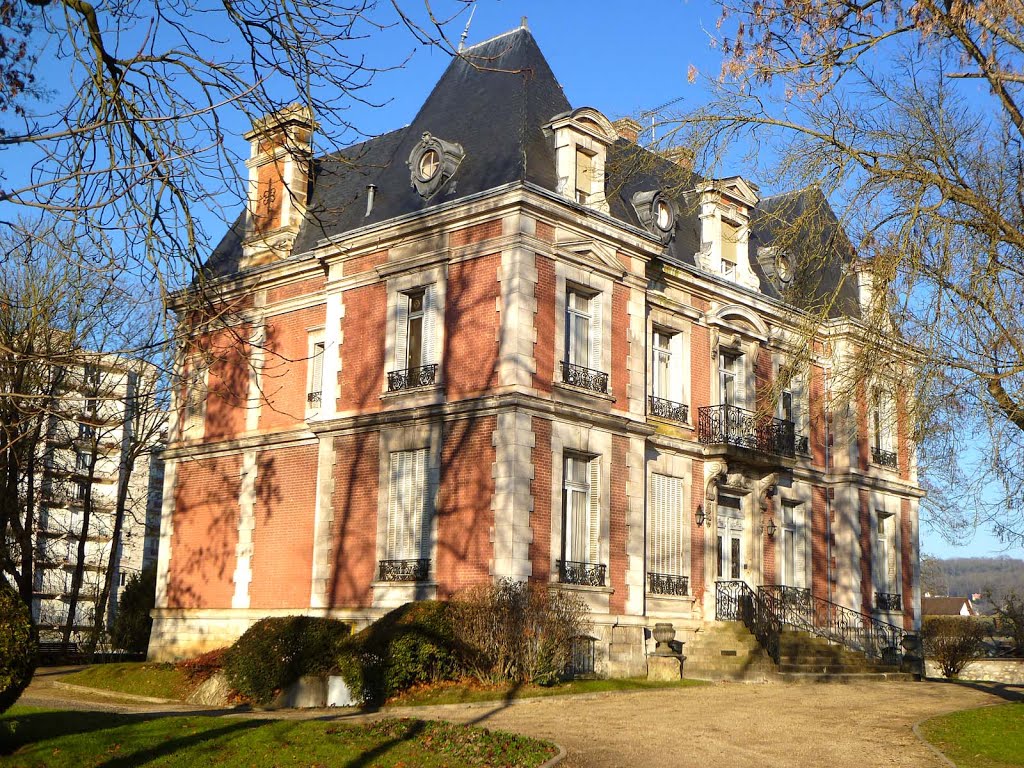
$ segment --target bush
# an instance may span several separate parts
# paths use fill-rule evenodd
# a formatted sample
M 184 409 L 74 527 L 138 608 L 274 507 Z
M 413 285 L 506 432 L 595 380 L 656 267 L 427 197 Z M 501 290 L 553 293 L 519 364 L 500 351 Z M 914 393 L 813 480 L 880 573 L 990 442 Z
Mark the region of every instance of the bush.
M 31 613 L 16 591 L 0 577 L 0 713 L 6 711 L 19 697 L 32 678 L 37 662 L 37 648 L 33 635 Z
M 921 637 L 925 654 L 937 663 L 945 677 L 950 678 L 957 676 L 970 661 L 979 657 L 982 653 L 985 628 L 983 624 L 966 617 L 939 616 L 926 618 L 923 623 Z
M 193 658 L 179 661 L 175 666 L 182 674 L 190 688 L 197 687 L 225 667 L 225 658 L 228 648 L 219 648 Z
M 367 703 L 377 704 L 417 684 L 457 679 L 464 675 L 463 650 L 455 637 L 449 604 L 435 601 L 422 601 L 406 604 L 388 613 L 341 645 L 334 670 L 344 678 L 352 696 Z
M 224 669 L 229 685 L 246 699 L 260 705 L 271 703 L 276 694 L 305 675 L 325 674 L 334 664 L 340 644 L 350 635 L 349 625 L 335 620 L 301 616 L 262 619 L 248 629 L 224 655 Z
M 1014 654 L 1018 657 L 1024 657 L 1024 597 L 1020 596 L 1015 591 L 1010 591 L 1001 598 L 997 599 L 989 595 L 990 599 L 994 606 L 1001 630 L 1009 635 L 1014 644 Z
M 128 651 L 143 652 L 147 651 L 152 624 L 151 612 L 155 606 L 156 572 L 155 567 L 150 567 L 137 574 L 133 574 L 128 580 L 119 597 L 118 607 L 111 630 L 111 639 L 116 648 Z
M 480 586 L 467 591 L 454 603 L 454 617 L 460 641 L 471 650 L 469 665 L 476 677 L 485 682 L 513 681 L 551 684 L 564 675 L 571 662 L 574 640 L 589 633 L 591 626 L 587 607 L 579 597 L 570 593 L 551 589 L 547 585 L 503 579 L 494 585 Z

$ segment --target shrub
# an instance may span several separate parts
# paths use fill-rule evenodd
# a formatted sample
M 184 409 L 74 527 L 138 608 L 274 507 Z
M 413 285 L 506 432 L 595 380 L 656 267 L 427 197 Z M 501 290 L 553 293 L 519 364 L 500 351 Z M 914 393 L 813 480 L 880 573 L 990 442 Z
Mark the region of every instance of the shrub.
M 388 613 L 340 646 L 335 669 L 344 679 L 354 697 L 370 704 L 378 704 L 416 684 L 461 678 L 464 674 L 463 651 L 455 637 L 449 604 L 435 601 L 421 601 L 406 604 Z
M 16 591 L 0 577 L 0 713 L 6 711 L 19 697 L 31 679 L 37 662 L 36 649 L 30 611 Z
M 476 587 L 462 594 L 454 604 L 454 618 L 460 640 L 470 650 L 469 665 L 473 674 L 486 683 L 502 681 L 553 683 L 564 674 L 572 659 L 573 645 L 576 639 L 589 633 L 591 626 L 587 607 L 579 597 L 570 593 L 551 589 L 547 585 L 503 579 L 496 584 Z
M 969 618 L 948 616 L 927 617 L 923 623 L 921 637 L 925 654 L 937 663 L 945 677 L 951 678 L 960 674 L 967 663 L 981 655 L 985 633 L 984 625 Z
M 224 669 L 229 685 L 246 699 L 257 704 L 266 704 L 272 701 L 277 692 L 287 687 L 304 675 L 326 673 L 334 664 L 340 644 L 348 637 L 350 630 L 348 625 L 335 620 L 302 616 L 261 619 L 247 630 L 223 656 Z
M 156 573 L 155 567 L 150 567 L 137 574 L 133 574 L 128 580 L 119 597 L 118 607 L 111 630 L 111 638 L 115 647 L 127 651 L 143 652 L 147 651 L 152 624 L 151 612 L 155 605 Z
M 1015 591 L 1010 591 L 1001 598 L 997 599 L 988 595 L 994 606 L 1001 630 L 1010 636 L 1014 644 L 1014 654 L 1019 657 L 1024 657 L 1024 596 L 1019 596 Z
M 192 688 L 197 687 L 224 668 L 228 648 L 219 648 L 193 658 L 179 661 L 175 666 L 182 674 L 187 684 Z

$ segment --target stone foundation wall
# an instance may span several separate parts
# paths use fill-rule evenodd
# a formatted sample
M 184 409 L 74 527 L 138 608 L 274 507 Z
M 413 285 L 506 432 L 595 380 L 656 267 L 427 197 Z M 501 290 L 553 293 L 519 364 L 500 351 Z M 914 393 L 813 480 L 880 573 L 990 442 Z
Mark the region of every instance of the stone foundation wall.
M 1024 685 L 1024 659 L 981 659 L 969 663 L 959 676 L 960 679 L 986 681 L 1008 684 Z M 926 663 L 926 677 L 941 678 L 942 674 L 939 665 L 929 659 Z

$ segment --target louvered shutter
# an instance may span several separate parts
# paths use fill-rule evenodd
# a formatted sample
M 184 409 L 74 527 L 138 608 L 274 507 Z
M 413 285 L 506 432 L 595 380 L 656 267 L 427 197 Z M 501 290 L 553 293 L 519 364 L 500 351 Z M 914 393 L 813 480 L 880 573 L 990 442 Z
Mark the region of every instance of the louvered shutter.
M 430 365 L 438 362 L 435 356 L 435 344 L 437 321 L 437 309 L 436 286 L 432 284 L 427 286 L 424 291 L 424 303 L 422 353 L 422 360 L 421 365 Z
M 684 575 L 686 558 L 684 528 L 681 521 L 682 483 L 679 478 L 655 474 L 652 477 L 651 500 L 651 570 L 658 573 L 674 575 Z
M 600 460 L 598 456 L 589 461 L 590 484 L 589 489 L 589 519 L 587 529 L 587 533 L 589 541 L 589 563 L 599 563 L 600 523 Z
M 795 431 L 797 435 L 801 435 L 805 433 L 803 418 L 805 411 L 805 406 L 806 388 L 804 382 L 804 376 L 801 374 L 795 374 L 791 381 L 790 388 L 792 396 L 793 421 L 795 426 Z
M 794 582 L 793 586 L 800 588 L 807 588 L 807 559 L 808 541 L 805 511 L 803 505 L 793 507 L 794 556 L 793 566 Z
M 325 346 L 323 342 L 318 342 L 313 345 L 313 355 L 311 361 L 310 393 L 320 393 L 322 390 L 322 383 L 323 361 Z
M 596 371 L 603 371 L 602 356 L 602 297 L 599 293 L 590 299 L 590 343 L 588 367 Z
M 888 555 L 886 564 L 888 585 L 887 590 L 892 593 L 898 592 L 897 563 L 897 557 L 895 516 L 891 516 L 887 518 L 886 537 L 888 548 Z
M 412 455 L 413 494 L 409 511 L 410 517 L 410 556 L 422 559 L 429 559 L 429 542 L 426 533 L 426 515 L 428 491 L 426 479 L 426 449 L 416 450 Z
M 742 408 L 747 408 L 746 392 L 747 386 L 746 355 L 740 355 L 734 358 L 734 366 L 736 401 L 736 405 Z
M 405 370 L 408 366 L 408 352 L 407 347 L 408 333 L 409 299 L 406 294 L 402 293 L 397 295 L 395 341 L 395 362 L 394 366 L 396 370 Z
M 665 477 L 654 473 L 651 482 L 651 502 L 650 506 L 651 514 L 650 548 L 651 570 L 657 573 L 664 573 L 666 555 L 664 543 L 665 525 L 666 490 Z
M 386 559 L 396 559 L 400 557 L 399 552 L 400 528 L 401 516 L 400 512 L 401 498 L 401 484 L 402 454 L 398 452 L 391 452 L 390 457 L 389 482 L 389 496 L 386 547 Z

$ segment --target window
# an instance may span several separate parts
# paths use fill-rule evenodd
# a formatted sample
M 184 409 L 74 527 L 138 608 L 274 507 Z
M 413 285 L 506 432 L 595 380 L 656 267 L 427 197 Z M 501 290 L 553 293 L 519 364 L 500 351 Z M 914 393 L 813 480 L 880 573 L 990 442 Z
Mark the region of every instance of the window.
M 435 286 L 429 285 L 398 294 L 395 358 L 395 369 L 407 371 L 416 380 L 406 386 L 419 386 L 433 382 L 433 377 L 425 382 L 418 378 L 422 369 L 435 363 L 434 346 L 436 323 L 436 309 Z
M 649 589 L 652 593 L 688 595 L 688 581 L 685 577 L 689 572 L 689 518 L 683 514 L 683 481 L 679 478 L 654 473 L 651 478 L 650 501 L 649 565 Z
M 721 405 L 744 407 L 745 401 L 743 366 L 743 359 L 742 355 L 720 350 L 719 355 L 719 388 L 720 401 Z
M 80 481 L 75 481 L 75 501 L 83 502 L 88 498 L 89 492 L 89 486 L 87 482 L 79 480 Z
M 602 370 L 601 347 L 601 316 L 602 312 L 600 295 L 588 294 L 576 289 L 569 289 L 567 293 L 566 312 L 566 359 L 569 364 L 597 371 Z
M 739 234 L 739 226 L 723 220 L 722 227 L 721 259 L 720 270 L 723 277 L 730 280 L 736 280 L 737 257 Z
M 119 586 L 124 587 L 126 584 L 126 573 L 122 571 L 119 574 L 119 581 L 118 579 Z
M 578 203 L 587 204 L 592 195 L 593 185 L 593 175 L 594 155 L 577 146 L 576 151 L 575 176 L 575 198 Z
M 87 451 L 78 451 L 76 454 L 76 471 L 83 473 L 88 473 L 92 463 L 91 453 Z
M 806 535 L 804 507 L 798 504 L 784 501 L 782 511 L 782 526 L 781 530 L 782 560 L 781 578 L 784 585 L 800 588 L 807 588 L 806 567 Z
M 672 336 L 662 331 L 655 331 L 653 342 L 654 353 L 653 368 L 653 396 L 667 400 L 675 400 L 671 385 L 673 380 L 672 369 Z
M 566 456 L 564 470 L 564 517 L 562 550 L 564 561 L 580 563 L 599 563 L 599 531 L 600 515 L 599 492 L 599 457 Z
M 390 456 L 389 495 L 386 546 L 386 559 L 394 561 L 428 561 L 430 557 L 430 515 L 427 478 L 427 448 L 417 450 L 392 452 Z
M 322 400 L 323 378 L 323 366 L 325 347 L 324 341 L 314 341 L 310 348 L 309 367 L 309 379 L 307 397 L 307 405 L 314 407 L 318 406 Z
M 741 500 L 737 497 L 721 495 L 718 502 L 716 553 L 716 576 L 720 579 L 737 580 L 741 578 L 742 566 L 742 544 L 743 526 Z
M 898 592 L 897 555 L 895 536 L 895 516 L 879 511 L 877 515 L 876 548 L 876 591 L 885 595 Z
M 94 426 L 86 423 L 79 423 L 78 427 L 78 439 L 82 441 L 90 441 L 94 439 L 96 434 L 96 430 Z
M 869 419 L 869 427 L 871 431 L 871 446 L 872 462 L 895 469 L 898 461 L 895 449 L 895 442 L 893 433 L 895 418 L 891 399 L 882 387 L 875 387 L 872 392 Z
M 655 225 L 662 230 L 667 230 L 673 225 L 673 220 L 672 209 L 666 200 L 658 200 L 655 205 L 654 212 Z
M 184 382 L 182 417 L 182 423 L 183 437 L 192 438 L 201 436 L 205 413 L 206 395 L 206 370 L 193 362 L 189 367 Z
M 440 158 L 436 149 L 427 149 L 421 156 L 418 163 L 418 174 L 421 181 L 430 181 L 437 173 L 440 167 Z

